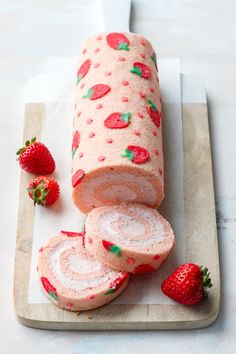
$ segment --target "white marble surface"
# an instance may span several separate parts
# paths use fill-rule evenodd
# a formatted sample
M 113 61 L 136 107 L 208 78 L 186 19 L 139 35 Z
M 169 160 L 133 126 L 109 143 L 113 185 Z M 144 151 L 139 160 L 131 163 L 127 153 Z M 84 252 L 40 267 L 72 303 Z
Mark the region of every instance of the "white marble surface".
M 202 353 L 217 353 L 230 354 L 236 352 L 236 278 L 235 274 L 236 260 L 236 162 L 236 42 L 236 23 L 235 18 L 236 6 L 234 0 L 160 0 L 153 1 L 143 0 L 134 0 L 131 29 L 142 33 L 152 40 L 158 38 L 160 57 L 180 57 L 182 72 L 201 76 L 208 95 L 213 156 L 214 164 L 216 199 L 217 203 L 222 284 L 222 302 L 220 314 L 216 322 L 209 329 L 186 331 L 148 332 L 69 332 L 55 332 L 25 328 L 16 321 L 13 307 L 12 290 L 19 174 L 14 154 L 21 141 L 23 121 L 23 93 L 28 79 L 44 70 L 48 56 L 76 56 L 77 45 L 84 36 L 85 32 L 92 33 L 100 29 L 101 21 L 97 0 L 7 0 L 0 0 L 0 74 L 1 172 L 0 176 L 2 200 L 0 228 L 1 232 L 0 243 L 0 321 L 0 353 L 53 354 L 127 353 L 131 351 L 138 353 Z

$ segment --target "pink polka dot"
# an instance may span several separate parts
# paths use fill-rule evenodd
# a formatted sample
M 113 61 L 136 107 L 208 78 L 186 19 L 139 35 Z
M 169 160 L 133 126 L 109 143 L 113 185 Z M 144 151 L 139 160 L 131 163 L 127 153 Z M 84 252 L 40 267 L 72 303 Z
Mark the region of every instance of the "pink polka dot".
M 85 47 L 82 52 L 82 54 L 84 54 L 88 51 L 87 50 Z
M 113 139 L 109 138 L 105 141 L 109 144 L 113 143 Z
M 101 37 L 103 36 L 99 35 L 95 38 L 99 41 L 103 38 Z
M 150 87 L 150 92 L 153 93 L 155 92 L 155 89 L 152 87 Z
M 106 73 L 105 71 L 105 76 L 110 76 L 112 74 L 111 71 L 107 71 Z
M 99 109 L 103 108 L 103 105 L 101 104 L 97 104 L 96 108 Z
M 154 260 L 158 260 L 160 257 L 160 255 L 156 254 L 153 258 Z
M 88 119 L 87 119 L 86 123 L 89 124 L 91 124 L 93 121 L 94 120 L 90 118 Z
M 144 92 L 140 92 L 139 94 L 141 98 L 146 98 L 146 94 Z
M 141 52 L 140 55 L 141 58 L 146 58 L 146 54 L 143 52 Z
M 160 169 L 159 167 L 159 173 L 162 177 L 163 173 L 161 167 Z
M 106 158 L 106 157 L 102 155 L 98 157 L 98 161 L 101 162 L 103 162 Z
M 123 101 L 121 102 L 128 102 L 129 101 L 127 97 L 123 96 L 121 100 Z
M 67 310 L 71 310 L 73 306 L 73 303 L 69 302 L 67 303 L 66 304 Z
M 91 294 L 92 295 L 87 295 L 87 299 L 91 300 L 95 298 L 95 295 Z
M 145 46 L 146 44 L 145 40 L 143 39 L 141 39 L 140 42 L 141 45 Z
M 124 56 L 123 58 L 122 56 L 117 59 L 120 61 L 125 61 L 126 60 Z
M 132 133 L 137 136 L 141 136 L 141 134 L 139 130 L 134 130 Z
M 129 82 L 124 80 L 123 82 L 122 80 L 122 85 L 125 86 L 129 85 Z
M 152 131 L 152 133 L 155 137 L 156 136 L 158 135 L 156 131 Z
M 82 83 L 80 87 L 80 89 L 83 89 L 85 87 L 85 83 Z
M 133 258 L 129 257 L 127 260 L 127 264 L 129 264 L 130 265 L 135 263 L 135 260 Z
M 92 132 L 91 131 L 88 135 L 89 138 L 93 138 L 95 135 L 96 134 Z
M 100 63 L 95 63 L 93 66 L 95 69 L 99 67 L 100 65 Z
M 94 51 L 94 53 L 98 53 L 100 50 L 100 48 L 96 48 Z
M 137 114 L 139 118 L 144 118 L 144 116 L 142 112 L 138 112 Z
M 89 235 L 88 239 L 88 243 L 92 244 L 92 242 L 93 242 L 91 237 Z
M 78 112 L 77 115 L 78 118 L 81 114 L 81 112 Z
M 154 153 L 158 156 L 159 156 L 159 153 L 157 149 L 154 149 Z
M 80 152 L 78 155 L 79 158 L 82 158 L 84 156 L 83 152 Z

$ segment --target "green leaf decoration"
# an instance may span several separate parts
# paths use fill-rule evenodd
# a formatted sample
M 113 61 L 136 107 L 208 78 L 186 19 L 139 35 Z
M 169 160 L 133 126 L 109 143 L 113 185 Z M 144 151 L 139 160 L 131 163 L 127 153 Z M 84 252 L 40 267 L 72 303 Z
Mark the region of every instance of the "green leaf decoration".
M 156 107 L 151 100 L 148 100 L 148 103 L 153 110 L 156 111 L 157 111 L 157 108 Z
M 92 96 L 94 92 L 91 88 L 89 88 L 87 93 L 84 97 L 83 95 L 83 100 L 85 98 L 89 98 L 89 100 Z
M 77 76 L 77 86 L 82 78 L 83 78 L 81 74 Z
M 72 159 L 73 159 L 77 149 L 72 149 Z
M 111 247 L 110 245 L 109 251 L 116 254 L 117 257 L 120 257 L 121 255 L 121 248 L 120 247 L 116 245 L 112 245 Z
M 154 52 L 151 57 L 151 58 L 155 65 L 157 64 L 156 55 Z
M 134 66 L 133 69 L 130 70 L 130 72 L 136 74 L 141 77 L 142 77 L 142 73 L 140 69 L 138 67 Z
M 53 291 L 50 291 L 49 294 L 55 301 L 57 301 L 57 297 Z
M 108 295 L 113 293 L 117 290 L 115 289 L 110 289 L 104 294 L 107 295 Z
M 122 121 L 126 122 L 127 124 L 129 122 L 131 117 L 131 113 L 129 111 L 126 115 L 126 113 L 122 113 L 121 117 Z
M 121 155 L 121 157 L 127 157 L 131 162 L 133 160 L 134 156 L 133 152 L 127 149 L 125 150 L 125 154 Z
M 117 50 L 124 50 L 129 51 L 128 43 L 124 42 L 120 43 L 117 47 Z

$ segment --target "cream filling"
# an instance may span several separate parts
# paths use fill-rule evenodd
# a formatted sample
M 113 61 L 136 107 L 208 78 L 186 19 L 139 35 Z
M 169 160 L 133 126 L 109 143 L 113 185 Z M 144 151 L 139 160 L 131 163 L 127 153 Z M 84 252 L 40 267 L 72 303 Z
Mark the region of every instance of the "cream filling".
M 115 279 L 122 274 L 116 271 L 106 269 L 102 263 L 96 260 L 91 259 L 87 258 L 83 252 L 80 253 L 79 250 L 81 248 L 81 244 L 75 240 L 63 240 L 54 248 L 50 252 L 48 261 L 51 269 L 55 278 L 66 288 L 73 289 L 77 291 L 85 290 L 85 289 L 98 287 L 107 282 Z M 68 262 L 68 270 L 72 271 L 78 274 L 79 280 L 72 279 L 65 273 L 61 270 L 60 266 L 60 262 L 64 261 Z M 78 251 L 77 255 L 74 255 L 74 253 L 65 260 L 61 259 L 63 252 L 69 249 L 74 251 L 72 247 L 76 247 Z M 92 275 L 89 273 L 95 273 L 94 278 L 88 278 Z
M 154 204 L 157 197 L 156 190 L 153 185 L 148 178 L 141 175 L 135 175 L 128 173 L 107 172 L 107 173 L 102 175 L 96 176 L 86 183 L 85 184 L 85 188 L 81 188 L 81 196 L 85 204 L 89 204 L 97 206 L 104 205 L 104 201 L 109 203 L 134 202 L 140 202 L 146 204 Z
M 163 226 L 160 220 L 146 209 L 142 209 L 136 208 L 131 206 L 124 209 L 124 212 L 114 211 L 108 211 L 100 215 L 97 221 L 97 225 L 99 229 L 101 234 L 103 234 L 106 239 L 118 245 L 123 246 L 129 246 L 141 248 L 151 248 L 158 243 L 162 242 L 165 236 Z

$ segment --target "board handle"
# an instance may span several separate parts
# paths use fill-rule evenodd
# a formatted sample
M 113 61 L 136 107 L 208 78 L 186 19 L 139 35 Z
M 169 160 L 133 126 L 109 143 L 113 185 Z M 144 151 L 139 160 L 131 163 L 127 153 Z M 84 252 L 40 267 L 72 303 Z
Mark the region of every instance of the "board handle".
M 130 20 L 131 4 L 131 0 L 99 0 L 101 1 L 101 5 L 103 17 L 104 29 L 105 32 L 129 32 L 130 30 Z

